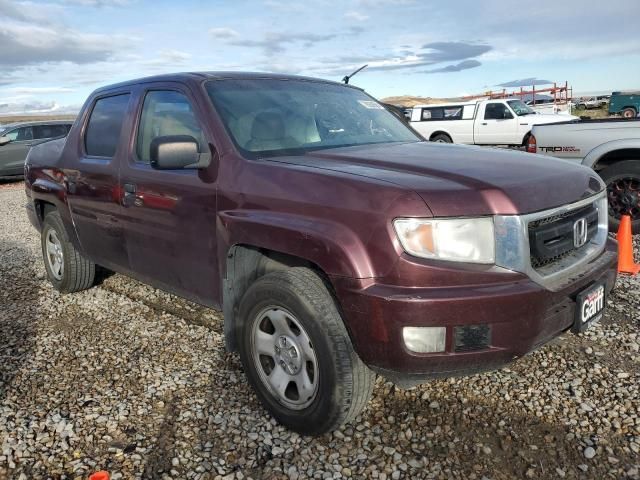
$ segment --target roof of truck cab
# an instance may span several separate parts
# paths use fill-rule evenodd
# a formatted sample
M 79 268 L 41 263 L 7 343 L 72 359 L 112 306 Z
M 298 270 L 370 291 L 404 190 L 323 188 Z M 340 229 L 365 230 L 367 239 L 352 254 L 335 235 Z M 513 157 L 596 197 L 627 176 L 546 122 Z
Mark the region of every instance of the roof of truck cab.
M 99 88 L 94 92 L 102 92 L 133 85 L 157 82 L 198 82 L 208 80 L 225 80 L 229 79 L 234 80 L 291 80 L 317 82 L 349 87 L 359 89 L 358 87 L 330 80 L 312 77 L 261 72 L 218 71 L 210 72 L 185 72 L 152 76 L 129 80 L 115 84 L 107 85 Z
M 440 103 L 426 104 L 422 104 L 416 105 L 412 108 L 428 108 L 449 107 L 454 107 L 468 105 L 473 105 L 477 104 L 480 100 L 464 100 L 466 101 Z

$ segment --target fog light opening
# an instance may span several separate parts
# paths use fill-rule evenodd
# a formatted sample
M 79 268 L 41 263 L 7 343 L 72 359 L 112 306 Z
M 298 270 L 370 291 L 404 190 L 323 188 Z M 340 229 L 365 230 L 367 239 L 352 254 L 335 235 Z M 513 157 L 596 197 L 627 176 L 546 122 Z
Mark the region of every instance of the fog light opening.
M 418 353 L 432 353 L 445 351 L 446 337 L 446 327 L 403 327 L 403 340 L 408 350 Z

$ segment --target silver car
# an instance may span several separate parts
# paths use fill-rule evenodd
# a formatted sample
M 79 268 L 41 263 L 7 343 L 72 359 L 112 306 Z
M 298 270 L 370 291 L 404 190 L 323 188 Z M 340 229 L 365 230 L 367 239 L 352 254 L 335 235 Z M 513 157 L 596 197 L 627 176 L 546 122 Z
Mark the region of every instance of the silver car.
M 4 177 L 22 175 L 24 170 L 24 163 L 28 152 L 31 146 L 46 140 L 53 138 L 63 137 L 67 135 L 73 122 L 71 121 L 39 121 L 37 122 L 25 122 L 6 125 L 0 125 L 0 177 Z

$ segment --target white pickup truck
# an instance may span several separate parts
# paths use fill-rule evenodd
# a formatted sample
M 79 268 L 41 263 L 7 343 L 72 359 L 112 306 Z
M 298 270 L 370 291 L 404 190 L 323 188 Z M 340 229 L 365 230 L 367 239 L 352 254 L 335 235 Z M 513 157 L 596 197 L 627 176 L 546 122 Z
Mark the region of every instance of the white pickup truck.
M 640 119 L 607 119 L 574 121 L 551 125 L 536 125 L 533 129 L 526 148 L 529 152 L 552 156 L 576 162 L 594 169 L 606 183 L 608 192 L 610 229 L 614 232 L 618 228 L 620 216 L 624 214 L 630 214 L 632 218 L 632 229 L 635 234 L 640 234 Z
M 485 145 L 525 145 L 533 125 L 562 122 L 579 118 L 571 115 L 547 114 L 538 113 L 518 99 L 499 99 L 497 100 L 477 100 L 442 104 L 420 105 L 413 107 L 411 114 L 410 125 L 426 139 L 437 142 Z

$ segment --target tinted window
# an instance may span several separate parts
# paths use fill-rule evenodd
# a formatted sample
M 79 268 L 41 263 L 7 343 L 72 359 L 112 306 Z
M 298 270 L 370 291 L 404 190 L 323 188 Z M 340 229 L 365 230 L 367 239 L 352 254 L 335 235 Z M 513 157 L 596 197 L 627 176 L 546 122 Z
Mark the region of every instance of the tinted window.
M 21 127 L 7 133 L 5 136 L 9 138 L 13 141 L 24 141 L 33 139 L 33 132 L 32 127 Z
M 438 108 L 427 108 L 423 109 L 422 114 L 422 120 L 438 120 L 443 118 L 444 117 L 444 113 L 442 108 L 440 107 L 436 107 Z
M 117 147 L 124 118 L 129 99 L 130 94 L 125 94 L 99 99 L 95 104 L 89 120 L 85 137 L 85 146 L 87 154 L 91 156 L 112 157 L 115 153 Z
M 486 105 L 484 119 L 508 119 L 513 118 L 511 113 L 503 103 L 491 103 Z
M 422 120 L 455 120 L 462 119 L 463 106 L 450 106 L 445 107 L 432 107 L 423 109 L 422 116 Z
M 68 130 L 67 126 L 62 124 L 56 124 L 52 125 L 39 125 L 33 127 L 33 134 L 35 139 L 44 139 L 56 137 L 63 136 L 67 134 Z
M 204 139 L 202 131 L 186 96 L 176 91 L 151 91 L 146 94 L 139 126 L 136 151 L 139 159 L 148 164 L 150 160 L 150 146 L 153 138 L 172 135 L 188 135 L 196 139 L 199 145 L 199 151 L 202 151 Z

